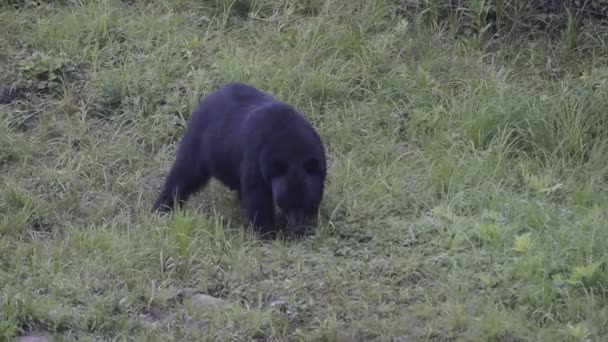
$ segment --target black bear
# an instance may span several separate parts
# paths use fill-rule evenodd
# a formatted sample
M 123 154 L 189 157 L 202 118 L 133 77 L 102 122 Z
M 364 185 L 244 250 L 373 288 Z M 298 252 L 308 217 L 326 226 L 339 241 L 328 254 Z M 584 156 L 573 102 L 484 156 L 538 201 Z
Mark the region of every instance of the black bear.
M 264 234 L 273 232 L 275 221 L 275 203 L 287 217 L 287 224 L 297 231 L 314 224 L 323 195 L 326 176 L 326 161 L 325 150 L 319 135 L 304 117 L 291 106 L 247 84 L 234 82 L 226 84 L 204 98 L 192 114 L 191 121 L 179 145 L 176 158 L 163 187 L 151 210 L 165 212 L 174 209 L 175 199 L 181 205 L 195 192 L 206 184 L 210 177 L 214 177 L 236 192 L 249 220 L 257 231 Z

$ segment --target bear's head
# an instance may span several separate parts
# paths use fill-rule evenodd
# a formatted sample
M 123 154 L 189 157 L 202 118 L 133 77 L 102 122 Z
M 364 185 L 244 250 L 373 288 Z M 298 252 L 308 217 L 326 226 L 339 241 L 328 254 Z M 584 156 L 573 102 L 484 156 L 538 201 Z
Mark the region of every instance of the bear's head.
M 272 190 L 273 200 L 284 214 L 290 231 L 297 232 L 306 232 L 315 226 L 320 205 L 323 195 L 326 172 L 324 156 L 317 153 L 287 154 L 278 153 L 274 155 L 269 155 L 263 168 L 266 180 Z

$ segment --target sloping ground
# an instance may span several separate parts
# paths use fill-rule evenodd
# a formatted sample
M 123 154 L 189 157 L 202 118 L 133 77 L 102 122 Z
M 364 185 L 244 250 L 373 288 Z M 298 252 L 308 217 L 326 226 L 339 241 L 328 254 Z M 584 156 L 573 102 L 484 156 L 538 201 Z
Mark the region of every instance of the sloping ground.
M 129 2 L 97 0 L 71 5 L 56 4 L 20 9 L 4 6 L 0 18 L 0 186 L 0 341 L 30 334 L 51 335 L 66 340 L 327 340 L 598 341 L 608 335 L 607 263 L 608 83 L 606 36 L 597 33 L 566 51 L 559 42 L 520 41 L 488 53 L 479 51 L 474 37 L 455 40 L 450 32 L 438 30 L 422 13 L 400 18 L 388 1 L 270 2 L 258 16 L 222 10 L 230 2 L 166 1 Z M 259 241 L 246 227 L 234 195 L 215 182 L 189 202 L 184 211 L 166 219 L 148 213 L 192 109 L 202 95 L 231 80 L 249 82 L 296 106 L 314 123 L 326 143 L 330 159 L 329 181 L 318 234 L 303 240 Z

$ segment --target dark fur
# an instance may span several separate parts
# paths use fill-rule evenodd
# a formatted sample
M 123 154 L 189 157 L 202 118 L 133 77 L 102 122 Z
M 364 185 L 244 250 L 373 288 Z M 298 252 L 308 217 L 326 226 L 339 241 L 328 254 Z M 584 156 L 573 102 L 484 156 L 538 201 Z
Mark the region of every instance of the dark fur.
M 249 85 L 238 83 L 229 83 L 207 96 L 193 112 L 191 122 L 180 143 L 175 162 L 168 175 L 163 188 L 154 205 L 152 210 L 169 211 L 174 208 L 174 197 L 181 206 L 195 192 L 204 186 L 211 177 L 218 179 L 229 188 L 236 191 L 249 220 L 260 233 L 268 233 L 273 230 L 275 221 L 274 204 L 284 212 L 290 225 L 308 225 L 315 221 L 323 195 L 326 172 L 326 160 L 324 147 L 319 136 L 305 118 L 292 107 Z

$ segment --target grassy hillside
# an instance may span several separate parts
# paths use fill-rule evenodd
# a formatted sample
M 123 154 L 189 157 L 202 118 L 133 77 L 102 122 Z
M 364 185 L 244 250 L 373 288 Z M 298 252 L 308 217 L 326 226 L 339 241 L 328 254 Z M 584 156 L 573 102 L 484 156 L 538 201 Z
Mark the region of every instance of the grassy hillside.
M 453 25 L 458 15 L 441 19 L 431 1 L 352 0 L 266 1 L 224 1 L 166 0 L 132 1 L 106 0 L 36 2 L 23 0 L 0 4 L 0 342 L 28 335 L 56 336 L 56 340 L 138 340 L 475 341 L 600 341 L 608 335 L 608 44 L 606 29 L 568 25 L 558 32 L 521 36 L 509 30 L 489 39 L 483 30 L 467 34 Z M 215 181 L 172 217 L 153 217 L 148 211 L 175 156 L 176 145 L 198 100 L 224 83 L 235 80 L 250 83 L 296 106 L 313 122 L 327 146 L 331 168 L 318 233 L 306 239 L 261 241 L 248 230 L 234 194 Z M 210 301 L 200 294 L 222 299 Z

